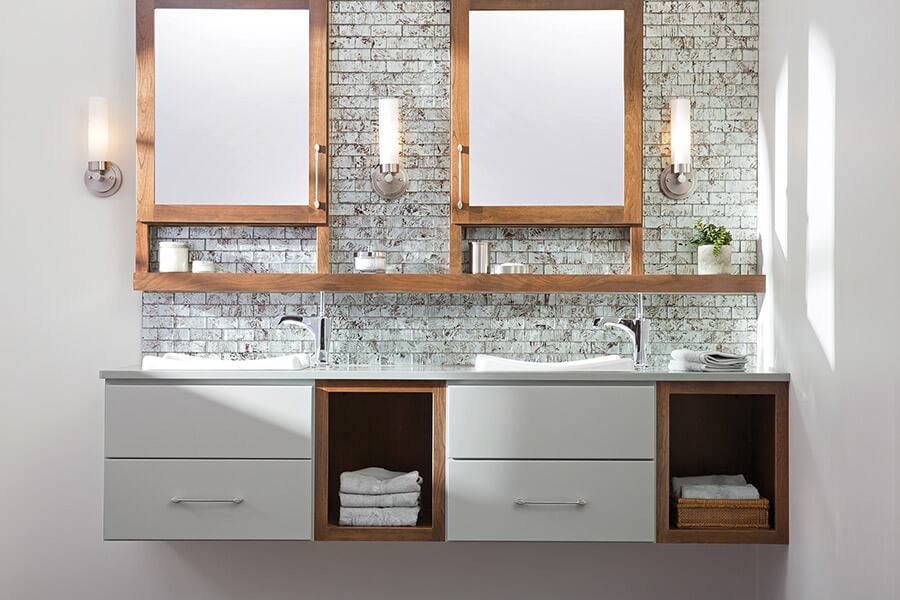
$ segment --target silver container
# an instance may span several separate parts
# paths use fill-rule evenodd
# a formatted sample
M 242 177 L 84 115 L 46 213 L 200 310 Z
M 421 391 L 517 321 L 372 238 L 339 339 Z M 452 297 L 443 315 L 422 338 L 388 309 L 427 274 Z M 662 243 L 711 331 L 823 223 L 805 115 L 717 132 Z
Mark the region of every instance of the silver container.
M 531 270 L 530 266 L 522 263 L 505 263 L 495 267 L 494 272 L 496 274 L 529 274 Z
M 489 242 L 470 242 L 471 252 L 471 273 L 476 274 L 485 274 L 489 273 L 490 259 L 490 246 Z

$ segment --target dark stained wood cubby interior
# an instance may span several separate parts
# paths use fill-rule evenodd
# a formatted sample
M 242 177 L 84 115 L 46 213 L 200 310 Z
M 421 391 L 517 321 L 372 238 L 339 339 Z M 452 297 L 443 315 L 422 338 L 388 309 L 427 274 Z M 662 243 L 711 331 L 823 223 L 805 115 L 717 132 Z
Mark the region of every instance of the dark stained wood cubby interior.
M 444 460 L 445 387 L 443 383 L 425 382 L 355 381 L 319 382 L 316 397 L 316 449 L 315 538 L 319 540 L 440 541 L 444 540 Z M 340 497 L 340 473 L 368 467 L 380 467 L 395 471 L 418 471 L 422 479 L 420 513 L 416 527 L 351 527 L 339 525 Z
M 338 525 L 340 473 L 375 466 L 394 471 L 418 471 L 422 478 L 422 501 L 418 525 L 430 527 L 432 523 L 431 505 L 432 493 L 432 408 L 431 395 L 427 393 L 375 392 L 336 392 L 329 396 L 328 519 L 330 525 Z
M 788 543 L 788 386 L 786 382 L 771 383 L 749 382 L 659 382 L 657 388 L 657 542 L 731 543 Z M 670 503 L 671 477 L 707 475 L 712 474 L 743 474 L 770 503 L 769 529 L 680 529 L 675 527 L 675 516 Z
M 698 395 L 676 394 L 670 397 L 670 477 L 676 477 L 718 474 L 743 474 L 749 482 L 756 486 L 762 496 L 770 500 L 770 528 L 774 505 L 774 396 Z M 674 527 L 674 515 L 670 514 L 670 527 Z

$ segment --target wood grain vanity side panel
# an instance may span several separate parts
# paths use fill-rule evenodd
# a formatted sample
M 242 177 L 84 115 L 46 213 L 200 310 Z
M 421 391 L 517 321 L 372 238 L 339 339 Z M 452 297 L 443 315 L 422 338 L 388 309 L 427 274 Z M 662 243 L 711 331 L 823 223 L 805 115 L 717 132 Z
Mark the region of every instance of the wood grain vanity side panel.
M 669 427 L 670 419 L 670 407 L 669 403 L 670 387 L 667 382 L 657 382 L 656 387 L 657 392 L 656 399 L 656 426 L 657 430 L 656 445 L 656 526 L 657 542 L 665 541 L 663 534 L 669 527 L 670 461 Z
M 445 386 L 435 387 L 432 396 L 433 431 L 432 435 L 433 445 L 432 488 L 432 516 L 433 540 L 440 541 L 445 540 L 446 507 L 446 390 Z
M 329 449 L 328 422 L 328 392 L 324 389 L 317 386 L 315 394 L 314 411 L 314 480 L 314 539 L 320 540 L 326 539 L 328 523 L 328 453 Z

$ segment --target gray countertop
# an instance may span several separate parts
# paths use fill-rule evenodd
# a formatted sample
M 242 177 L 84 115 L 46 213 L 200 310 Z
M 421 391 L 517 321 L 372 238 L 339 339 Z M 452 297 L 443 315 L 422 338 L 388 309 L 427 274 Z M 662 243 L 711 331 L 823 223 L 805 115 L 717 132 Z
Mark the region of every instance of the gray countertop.
M 556 372 L 490 371 L 476 371 L 472 366 L 400 366 L 352 365 L 291 371 L 281 370 L 236 371 L 232 370 L 158 370 L 144 371 L 138 366 L 101 370 L 100 377 L 106 380 L 198 380 L 303 381 L 334 379 L 383 380 L 429 380 L 455 382 L 510 381 L 603 382 L 708 381 L 752 381 L 769 382 L 790 381 L 790 373 L 774 371 L 753 371 L 734 373 L 700 373 L 670 372 L 664 369 L 652 369 L 637 371 L 560 371 Z

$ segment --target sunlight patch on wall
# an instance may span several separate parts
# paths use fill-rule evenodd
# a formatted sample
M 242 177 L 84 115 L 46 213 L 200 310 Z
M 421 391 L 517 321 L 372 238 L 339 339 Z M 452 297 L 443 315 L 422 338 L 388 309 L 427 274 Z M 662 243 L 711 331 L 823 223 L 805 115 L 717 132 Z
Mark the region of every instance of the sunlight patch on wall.
M 788 257 L 788 175 L 789 131 L 789 59 L 785 58 L 780 71 L 775 90 L 774 135 L 774 158 L 773 221 L 775 237 L 785 261 Z
M 808 48 L 809 56 L 808 104 L 807 229 L 807 260 L 806 281 L 807 317 L 832 368 L 835 364 L 835 276 L 834 272 L 835 220 L 835 126 L 836 104 L 836 72 L 834 52 L 825 34 L 813 24 L 809 31 Z

